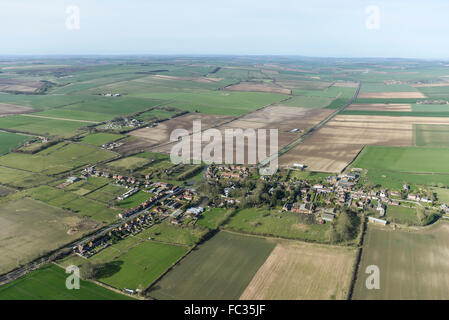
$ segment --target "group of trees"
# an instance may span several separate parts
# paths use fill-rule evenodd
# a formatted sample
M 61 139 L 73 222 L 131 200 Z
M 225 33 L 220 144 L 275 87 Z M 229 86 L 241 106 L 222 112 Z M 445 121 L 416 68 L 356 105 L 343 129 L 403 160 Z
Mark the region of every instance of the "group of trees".
M 357 213 L 347 208 L 339 214 L 337 219 L 333 222 L 328 232 L 328 237 L 330 242 L 333 243 L 343 242 L 353 240 L 357 235 L 359 231 L 361 220 Z

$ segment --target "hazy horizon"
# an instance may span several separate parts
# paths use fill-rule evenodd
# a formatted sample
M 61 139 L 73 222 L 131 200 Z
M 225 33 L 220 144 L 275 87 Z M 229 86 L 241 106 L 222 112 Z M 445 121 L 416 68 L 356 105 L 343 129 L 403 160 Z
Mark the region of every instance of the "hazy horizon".
M 347 0 L 341 1 L 321 0 L 312 2 L 287 0 L 269 1 L 239 1 L 233 0 L 223 3 L 200 0 L 192 2 L 169 0 L 164 2 L 100 0 L 93 3 L 85 0 L 59 1 L 42 0 L 38 3 L 30 0 L 16 1 L 6 0 L 1 4 L 0 34 L 2 41 L 0 56 L 35 55 L 41 56 L 132 55 L 221 56 L 292 56 L 326 58 L 395 58 L 437 60 L 449 60 L 449 45 L 443 41 L 449 30 L 449 22 L 444 15 L 449 9 L 449 1 L 435 0 L 424 3 L 419 1 L 391 0 L 370 1 L 360 0 Z M 79 25 L 75 15 L 79 8 Z

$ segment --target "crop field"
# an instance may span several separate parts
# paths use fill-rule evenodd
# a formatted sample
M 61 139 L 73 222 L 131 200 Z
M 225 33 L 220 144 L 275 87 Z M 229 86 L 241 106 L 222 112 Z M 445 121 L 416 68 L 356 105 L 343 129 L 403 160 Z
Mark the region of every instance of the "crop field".
M 449 124 L 449 119 L 445 118 L 431 117 L 401 117 L 400 121 L 395 117 L 369 115 L 371 116 L 353 115 L 348 115 L 338 115 L 300 144 L 282 156 L 279 160 L 281 166 L 290 166 L 294 163 L 302 163 L 308 166 L 308 170 L 324 172 L 339 172 L 349 165 L 365 145 L 398 146 L 411 146 L 414 144 L 413 137 L 413 124 Z
M 426 96 L 420 92 L 408 91 L 410 92 L 362 92 L 359 94 L 359 98 L 362 99 L 394 99 L 415 98 L 426 98 Z
M 24 198 L 0 203 L 0 274 L 10 270 L 35 259 L 47 252 L 54 250 L 80 237 L 84 234 L 92 231 L 99 226 L 97 223 L 91 220 L 82 218 L 72 213 L 65 211 L 35 200 Z
M 430 125 L 418 124 L 414 126 L 414 140 L 416 146 L 425 147 L 440 147 L 449 148 L 449 125 Z
M 111 261 L 106 263 L 99 278 L 100 281 L 116 288 L 123 289 L 127 288 L 135 290 L 140 285 L 146 288 L 188 251 L 188 247 L 147 241 L 129 249 L 123 254 L 116 257 Z
M 371 104 L 352 104 L 344 110 L 355 110 L 372 111 L 405 112 L 413 110 L 410 104 L 402 104 L 396 103 L 388 104 L 375 103 Z
M 352 272 L 355 261 L 355 248 L 349 248 L 325 246 L 291 241 L 280 241 L 257 272 L 239 299 L 246 300 L 307 300 L 311 299 L 318 300 L 324 299 L 343 300 L 347 297 Z
M 0 155 L 6 154 L 6 153 L 10 152 L 10 150 L 18 147 L 30 139 L 30 137 L 28 136 L 0 131 Z
M 322 108 L 326 107 L 331 103 L 333 99 L 331 98 L 326 97 L 306 96 L 295 96 L 290 99 L 282 102 L 281 104 L 287 106 L 297 107 L 310 108 Z
M 449 174 L 449 168 L 447 164 L 449 160 L 449 150 L 440 148 L 408 147 L 367 146 L 353 164 L 353 167 L 364 168 L 374 170 L 380 170 L 386 172 L 392 171 L 408 173 L 434 173 Z M 433 160 L 428 161 L 429 158 Z
M 50 174 L 56 174 L 91 163 L 103 161 L 116 157 L 116 154 L 111 152 L 86 145 L 70 143 L 61 143 L 48 148 L 36 154 L 32 155 L 20 153 L 10 153 L 0 158 L 0 166 L 14 168 L 37 173 Z
M 96 133 L 88 135 L 80 140 L 81 142 L 94 145 L 97 146 L 101 146 L 107 143 L 113 142 L 121 139 L 125 137 L 124 135 L 113 134 L 107 133 Z
M 252 208 L 239 211 L 231 217 L 223 227 L 236 231 L 267 236 L 279 236 L 294 239 L 318 242 L 327 242 L 326 232 L 329 228 L 329 224 L 319 225 L 314 223 L 310 224 L 305 221 L 306 217 L 290 212 L 280 212 L 280 210 L 270 210 L 266 208 Z
M 291 94 L 291 90 L 286 88 L 281 87 L 281 86 L 269 83 L 244 82 L 239 83 L 231 85 L 226 87 L 225 90 L 230 91 L 254 92 L 260 92 L 275 93 L 284 94 L 288 95 Z
M 0 129 L 11 129 L 20 132 L 46 136 L 56 136 L 66 138 L 76 135 L 79 129 L 89 124 L 87 123 L 71 121 L 50 119 L 23 115 L 13 115 L 15 116 L 4 117 L 0 117 Z
M 171 133 L 176 129 L 184 129 L 191 133 L 193 129 L 193 121 L 197 120 L 201 121 L 201 129 L 204 130 L 218 125 L 222 123 L 230 121 L 233 117 L 225 116 L 221 116 L 202 114 L 189 113 L 158 124 L 156 127 L 145 128 L 136 130 L 130 133 L 134 137 L 142 139 L 146 141 L 146 146 L 149 147 L 169 142 Z
M 224 232 L 219 233 L 193 251 L 161 279 L 149 289 L 149 294 L 156 299 L 203 299 L 207 300 L 216 299 L 238 299 L 244 291 L 260 267 L 271 253 L 276 244 L 274 241 Z
M 448 263 L 449 253 L 448 241 L 449 237 L 449 225 L 443 221 L 433 226 L 419 231 L 394 231 L 372 226 L 368 228 L 365 238 L 363 251 L 354 292 L 353 299 L 372 299 L 376 300 L 389 299 L 405 300 L 412 299 L 449 299 L 447 288 L 449 284 L 449 267 Z M 365 281 L 368 276 L 365 272 L 368 265 L 375 265 L 379 267 L 380 275 L 380 290 L 368 290 L 365 286 Z
M 278 129 L 278 142 L 279 148 L 289 143 L 300 136 L 300 130 L 304 131 L 311 127 L 323 119 L 332 112 L 332 110 L 281 106 L 277 105 L 267 107 L 248 114 L 235 120 L 226 123 L 216 128 L 222 132 L 223 137 L 227 128 L 235 130 L 242 129 Z M 152 149 L 155 151 L 169 153 L 174 143 L 170 144 L 165 144 L 159 147 Z M 245 163 L 247 163 L 248 147 L 247 141 L 245 141 L 244 149 L 245 159 Z M 267 133 L 267 150 L 269 150 L 270 139 Z M 251 145 L 251 150 L 255 149 L 255 145 Z M 202 142 L 203 147 L 209 142 Z M 234 144 L 234 155 L 235 153 L 236 144 Z M 294 133 L 291 131 L 297 129 Z

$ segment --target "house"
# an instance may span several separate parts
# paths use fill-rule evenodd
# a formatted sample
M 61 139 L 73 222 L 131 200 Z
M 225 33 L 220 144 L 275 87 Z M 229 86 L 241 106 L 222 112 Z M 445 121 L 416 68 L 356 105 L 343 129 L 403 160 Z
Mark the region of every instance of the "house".
M 186 211 L 187 214 L 192 214 L 190 215 L 198 216 L 202 213 L 204 212 L 204 208 L 202 207 L 191 207 L 192 208 L 188 208 Z
M 293 163 L 293 167 L 296 168 L 304 169 L 306 166 L 306 165 L 299 163 Z
M 376 210 L 379 211 L 379 214 L 381 217 L 385 215 L 385 209 L 386 209 L 385 205 L 380 202 L 379 202 L 377 207 Z
M 407 197 L 408 200 L 412 200 L 419 201 L 420 199 L 421 198 L 417 195 L 415 194 L 408 194 Z

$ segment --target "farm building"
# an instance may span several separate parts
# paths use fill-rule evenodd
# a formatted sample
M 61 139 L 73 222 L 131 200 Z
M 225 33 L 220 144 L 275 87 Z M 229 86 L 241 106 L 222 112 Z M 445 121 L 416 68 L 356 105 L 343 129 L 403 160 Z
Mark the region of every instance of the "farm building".
M 371 223 L 383 225 L 386 225 L 387 223 L 387 221 L 385 220 L 379 219 L 372 217 L 368 217 L 368 221 Z

